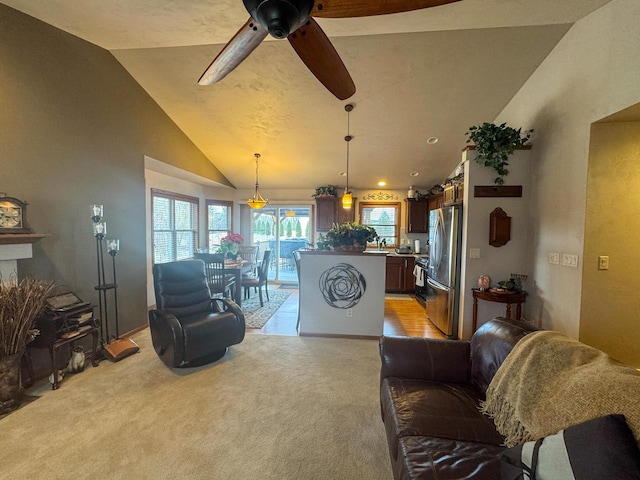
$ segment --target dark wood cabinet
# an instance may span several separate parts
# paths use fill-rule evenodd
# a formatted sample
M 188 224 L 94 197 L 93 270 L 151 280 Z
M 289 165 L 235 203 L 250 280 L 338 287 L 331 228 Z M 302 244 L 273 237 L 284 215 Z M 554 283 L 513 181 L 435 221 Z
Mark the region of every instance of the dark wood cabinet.
M 400 257 L 387 256 L 386 263 L 386 271 L 385 292 L 400 292 L 402 289 L 402 285 L 404 277 L 404 259 Z
M 413 293 L 415 287 L 413 273 L 415 262 L 415 258 L 409 255 L 403 256 L 388 255 L 386 259 L 386 274 L 385 291 L 396 293 Z
M 423 198 L 419 199 L 406 199 L 406 210 L 407 214 L 406 219 L 407 219 L 406 224 L 407 233 L 428 233 L 429 229 L 428 223 L 429 219 L 428 211 L 429 209 L 429 203 L 427 198 Z
M 353 201 L 353 206 L 349 209 L 344 209 L 339 198 L 336 204 L 336 223 L 340 224 L 348 222 L 352 222 L 355 221 L 356 198 L 354 196 Z
M 415 257 L 411 256 L 406 258 L 404 277 L 404 281 L 403 290 L 406 293 L 414 293 L 415 289 L 415 278 L 413 274 L 415 265 Z
M 342 208 L 341 199 L 337 197 L 321 197 L 316 199 L 316 232 L 326 232 L 330 230 L 334 224 L 340 224 L 355 220 L 355 197 L 353 205 L 349 210 Z
M 326 198 L 316 198 L 316 231 L 321 232 L 326 232 L 332 228 L 333 223 L 335 223 L 336 201 L 335 197 L 330 197 Z
M 461 204 L 463 201 L 464 187 L 464 183 L 458 183 L 456 184 L 450 185 L 445 188 L 443 194 L 443 205 L 452 205 Z
M 434 210 L 440 208 L 444 205 L 444 193 L 440 193 L 436 194 L 430 194 L 428 198 L 428 210 Z

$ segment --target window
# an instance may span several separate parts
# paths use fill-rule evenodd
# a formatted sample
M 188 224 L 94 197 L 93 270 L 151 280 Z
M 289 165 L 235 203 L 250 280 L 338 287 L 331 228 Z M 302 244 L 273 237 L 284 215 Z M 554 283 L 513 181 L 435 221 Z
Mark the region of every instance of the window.
M 233 202 L 211 200 L 206 200 L 207 216 L 207 247 L 211 248 L 215 245 L 219 245 L 222 238 L 232 232 L 232 211 Z
M 196 248 L 198 233 L 197 229 L 198 219 L 198 198 L 186 196 L 159 190 L 151 189 L 152 201 L 153 263 L 164 263 L 193 257 Z
M 388 247 L 395 247 L 399 245 L 400 209 L 400 203 L 369 203 L 361 202 L 359 205 L 360 219 L 360 223 L 375 228 L 381 240 L 384 239 Z

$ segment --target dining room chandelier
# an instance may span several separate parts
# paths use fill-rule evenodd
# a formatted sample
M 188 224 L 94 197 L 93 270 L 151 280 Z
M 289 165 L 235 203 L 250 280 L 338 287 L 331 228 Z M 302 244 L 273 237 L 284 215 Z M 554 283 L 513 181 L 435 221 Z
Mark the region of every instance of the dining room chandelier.
M 353 138 L 350 134 L 350 113 L 354 107 L 353 103 L 345 105 L 345 110 L 347 113 L 347 134 L 344 138 L 346 145 L 346 184 L 343 196 L 342 197 L 342 207 L 347 210 L 352 208 L 353 203 L 353 199 L 352 194 L 349 189 L 349 166 L 350 142 Z
M 264 199 L 260 194 L 259 189 L 259 180 L 258 173 L 259 163 L 259 159 L 261 155 L 258 153 L 254 154 L 256 161 L 256 175 L 254 196 L 246 201 L 250 208 L 255 209 L 261 209 L 268 204 L 268 199 Z

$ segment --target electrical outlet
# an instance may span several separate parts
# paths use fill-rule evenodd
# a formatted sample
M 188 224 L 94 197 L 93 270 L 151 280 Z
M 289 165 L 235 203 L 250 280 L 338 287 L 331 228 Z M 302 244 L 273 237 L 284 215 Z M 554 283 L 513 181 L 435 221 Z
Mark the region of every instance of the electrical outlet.
M 346 317 L 347 317 L 351 318 L 353 315 L 352 308 L 348 308 L 347 310 L 346 308 Z
M 549 253 L 549 263 L 551 264 L 558 265 L 560 262 L 560 254 L 557 252 L 553 252 Z
M 574 254 L 563 253 L 562 256 L 562 266 L 566 266 L 574 268 L 577 268 L 578 264 L 578 255 Z
M 598 270 L 608 270 L 609 268 L 609 256 L 599 256 L 598 259 Z
M 469 249 L 469 258 L 473 259 L 477 259 L 480 258 L 480 249 L 478 248 L 473 248 Z

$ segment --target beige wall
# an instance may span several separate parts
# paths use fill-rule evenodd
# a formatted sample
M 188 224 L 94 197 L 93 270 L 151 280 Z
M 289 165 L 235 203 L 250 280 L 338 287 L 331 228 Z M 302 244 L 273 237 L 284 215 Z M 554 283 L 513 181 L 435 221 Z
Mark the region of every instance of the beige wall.
M 34 232 L 52 234 L 35 245 L 33 259 L 18 261 L 19 275 L 43 276 L 68 285 L 85 300 L 98 302 L 94 287 L 97 282 L 95 242 L 88 207 L 93 203 L 104 204 L 109 237 L 120 237 L 122 253 L 117 257 L 121 332 L 130 330 L 146 323 L 146 268 L 144 154 L 149 155 L 224 184 L 228 182 L 170 120 L 112 56 L 109 52 L 0 4 L 0 191 L 29 202 L 28 221 Z
M 589 160 L 582 297 L 582 311 L 580 329 L 580 340 L 605 351 L 620 361 L 640 367 L 640 349 L 637 342 L 640 337 L 640 298 L 638 294 L 640 263 L 640 251 L 638 244 L 640 233 L 640 122 L 596 123 L 592 128 Z M 609 256 L 610 270 L 598 270 L 598 258 L 601 254 Z
M 528 314 L 542 325 L 578 338 L 580 331 L 584 234 L 590 129 L 592 123 L 640 101 L 640 3 L 636 0 L 615 0 L 574 25 L 498 117 L 497 121 L 536 130 L 532 139 L 533 195 L 530 213 L 531 231 L 534 241 L 531 254 L 533 287 L 530 291 L 527 308 Z M 578 268 L 548 264 L 549 252 L 580 254 Z

